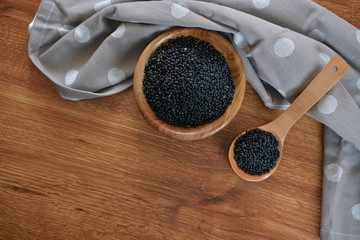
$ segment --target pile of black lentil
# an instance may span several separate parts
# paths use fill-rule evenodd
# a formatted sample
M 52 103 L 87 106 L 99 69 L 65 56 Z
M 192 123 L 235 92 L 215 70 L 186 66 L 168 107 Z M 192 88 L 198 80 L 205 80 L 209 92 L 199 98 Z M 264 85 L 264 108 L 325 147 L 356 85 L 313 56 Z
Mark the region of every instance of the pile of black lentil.
M 254 129 L 252 130 L 246 131 L 246 133 L 242 135 L 235 141 L 234 148 L 234 158 L 239 168 L 240 168 L 245 172 L 252 175 L 260 175 L 264 173 L 268 173 L 276 164 L 276 162 L 279 156 L 279 152 L 277 148 L 279 144 L 276 138 L 269 132 L 258 129 Z
M 172 39 L 161 45 L 150 57 L 145 67 L 145 75 L 143 83 L 143 90 L 148 104 L 158 118 L 169 124 L 184 127 L 193 127 L 211 122 L 218 118 L 225 112 L 227 107 L 232 101 L 235 88 L 231 77 L 231 73 L 227 64 L 223 56 L 209 43 L 190 36 Z

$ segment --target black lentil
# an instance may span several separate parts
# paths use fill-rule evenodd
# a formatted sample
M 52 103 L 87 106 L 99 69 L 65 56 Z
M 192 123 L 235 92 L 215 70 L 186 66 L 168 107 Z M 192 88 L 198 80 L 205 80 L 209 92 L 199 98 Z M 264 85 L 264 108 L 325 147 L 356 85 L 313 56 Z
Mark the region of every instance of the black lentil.
M 276 138 L 269 132 L 258 129 L 255 129 L 244 132 L 246 133 L 242 135 L 235 141 L 234 148 L 234 158 L 236 162 L 238 167 L 242 169 L 245 172 L 252 175 L 260 175 L 269 172 L 276 164 L 276 162 L 279 157 L 279 152 L 277 148 L 279 144 Z
M 169 124 L 184 127 L 193 127 L 211 122 L 218 118 L 225 112 L 227 107 L 232 101 L 235 88 L 231 77 L 231 73 L 223 55 L 218 52 L 211 44 L 190 36 L 172 39 L 161 45 L 150 57 L 145 67 L 145 75 L 143 83 L 143 90 L 148 104 L 158 118 Z

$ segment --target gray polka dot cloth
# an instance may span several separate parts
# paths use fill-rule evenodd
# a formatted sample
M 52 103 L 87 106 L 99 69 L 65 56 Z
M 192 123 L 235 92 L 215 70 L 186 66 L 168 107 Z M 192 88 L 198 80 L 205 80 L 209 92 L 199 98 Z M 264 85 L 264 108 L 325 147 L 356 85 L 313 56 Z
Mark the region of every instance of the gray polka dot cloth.
M 60 1 L 42 0 L 34 20 L 30 25 L 29 55 L 34 64 L 54 83 L 59 93 L 66 99 L 77 100 L 101 97 L 121 92 L 132 85 L 132 77 L 137 60 L 143 49 L 155 36 L 174 26 L 199 27 L 221 32 L 237 47 L 245 66 L 247 79 L 261 97 L 265 105 L 274 109 L 286 109 L 302 90 L 334 55 L 340 55 L 353 67 L 333 89 L 324 96 L 307 114 L 325 124 L 325 143 L 321 239 L 360 239 L 360 72 L 360 31 L 324 8 L 308 0 L 235 0 L 195 1 L 141 1 L 119 0 L 64 0 Z

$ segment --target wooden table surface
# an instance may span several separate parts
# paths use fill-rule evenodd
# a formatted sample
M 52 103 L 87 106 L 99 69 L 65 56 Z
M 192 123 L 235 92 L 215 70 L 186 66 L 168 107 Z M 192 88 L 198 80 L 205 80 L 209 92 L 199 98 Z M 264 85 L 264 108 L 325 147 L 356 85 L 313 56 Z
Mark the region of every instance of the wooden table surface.
M 232 171 L 227 158 L 228 145 L 236 135 L 246 129 L 266 123 L 279 115 L 280 111 L 267 109 L 249 84 L 242 107 L 234 120 L 224 129 L 212 137 L 194 142 L 184 142 L 170 139 L 157 133 L 143 119 L 136 106 L 132 88 L 116 95 L 99 99 L 74 102 L 62 99 L 48 79 L 32 64 L 27 55 L 28 27 L 39 4 L 39 0 L 16 1 L 2 0 L 0 4 L 0 197 L 0 240 L 25 239 L 62 239 L 235 239 L 248 240 L 277 239 L 319 239 L 321 204 L 323 133 L 322 125 L 306 115 L 291 129 L 286 141 L 282 162 L 274 175 L 264 182 L 250 183 L 238 178 Z M 316 0 L 322 5 L 360 29 L 359 0 Z

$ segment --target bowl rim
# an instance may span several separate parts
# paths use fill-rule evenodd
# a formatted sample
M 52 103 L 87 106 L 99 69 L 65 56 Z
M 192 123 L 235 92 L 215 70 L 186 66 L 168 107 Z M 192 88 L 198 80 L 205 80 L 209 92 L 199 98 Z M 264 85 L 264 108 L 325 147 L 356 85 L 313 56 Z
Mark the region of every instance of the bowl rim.
M 173 138 L 181 140 L 196 140 L 208 137 L 223 129 L 235 116 L 240 108 L 245 94 L 245 89 L 246 83 L 244 67 L 241 59 L 235 47 L 223 36 L 220 33 L 210 30 L 199 28 L 175 27 L 162 33 L 152 40 L 143 51 L 136 65 L 133 81 L 133 88 L 138 108 L 145 119 L 150 125 L 161 133 Z M 235 87 L 235 90 L 232 101 L 227 107 L 226 111 L 220 117 L 209 123 L 187 128 L 168 124 L 157 117 L 148 104 L 143 89 L 143 80 L 145 75 L 144 70 L 149 58 L 160 45 L 171 39 L 177 38 L 183 36 L 191 36 L 209 43 L 224 56 L 230 70 Z

